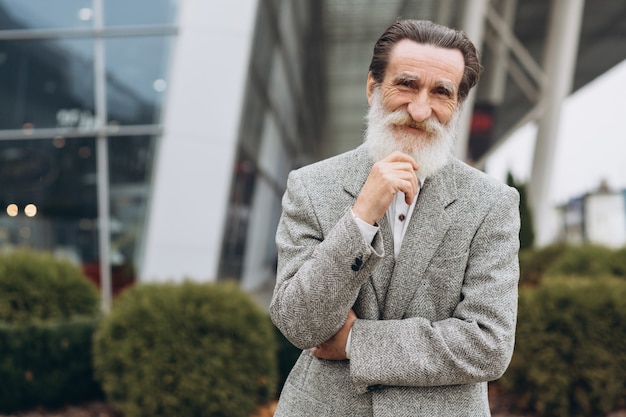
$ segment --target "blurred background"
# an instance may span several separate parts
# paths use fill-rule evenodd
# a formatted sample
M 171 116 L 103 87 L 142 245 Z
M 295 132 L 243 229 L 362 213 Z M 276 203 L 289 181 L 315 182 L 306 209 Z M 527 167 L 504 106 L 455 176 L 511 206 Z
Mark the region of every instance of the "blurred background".
M 119 290 L 135 282 L 236 280 L 246 291 L 267 296 L 273 287 L 276 256 L 274 241 L 287 174 L 292 169 L 356 147 L 362 140 L 366 107 L 365 85 L 373 44 L 387 26 L 399 17 L 428 19 L 465 30 L 480 49 L 485 72 L 480 83 L 465 105 L 455 155 L 501 180 L 525 189 L 534 237 L 532 244 L 539 247 L 561 242 L 577 244 L 592 243 L 617 248 L 626 244 L 626 190 L 625 137 L 620 125 L 626 106 L 626 0 L 230 0 L 0 0 L 0 251 L 24 247 L 47 251 L 78 264 L 101 289 L 105 307 Z

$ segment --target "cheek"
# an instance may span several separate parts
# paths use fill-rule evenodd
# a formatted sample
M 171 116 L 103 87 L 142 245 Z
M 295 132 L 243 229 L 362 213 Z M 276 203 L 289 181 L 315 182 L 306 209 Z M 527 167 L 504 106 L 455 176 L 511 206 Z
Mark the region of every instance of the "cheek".
M 402 94 L 392 90 L 390 91 L 386 91 L 382 96 L 382 103 L 385 110 L 390 111 L 394 111 L 411 101 Z
M 451 103 L 443 103 L 435 108 L 435 113 L 440 123 L 445 125 L 449 123 L 452 118 L 457 107 L 455 101 L 454 103 L 450 102 Z

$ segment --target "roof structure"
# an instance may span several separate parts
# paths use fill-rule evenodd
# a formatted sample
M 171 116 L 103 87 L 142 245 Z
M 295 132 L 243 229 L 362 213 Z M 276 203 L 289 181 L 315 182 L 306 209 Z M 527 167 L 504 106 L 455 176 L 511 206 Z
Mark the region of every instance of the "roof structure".
M 480 48 L 485 71 L 477 89 L 474 118 L 478 117 L 478 130 L 487 127 L 486 131 L 471 132 L 469 161 L 478 161 L 506 139 L 517 127 L 538 117 L 536 110 L 542 95 L 550 93 L 550 85 L 543 85 L 541 78 L 546 61 L 551 57 L 544 57 L 551 21 L 552 3 L 566 0 L 489 0 L 484 20 L 484 41 Z M 398 18 L 410 18 L 427 19 L 462 29 L 465 8 L 473 3 L 468 0 L 326 0 L 322 3 L 327 87 L 327 112 L 326 140 L 322 146 L 322 158 L 352 148 L 361 141 L 367 104 L 365 90 L 367 71 L 374 43 L 383 31 Z M 585 2 L 572 88 L 572 92 L 586 85 L 626 58 L 626 0 L 594 0 Z M 500 65 L 506 67 L 506 79 L 502 84 L 501 93 L 494 99 L 488 80 Z M 497 50 L 505 45 L 504 61 L 493 59 Z

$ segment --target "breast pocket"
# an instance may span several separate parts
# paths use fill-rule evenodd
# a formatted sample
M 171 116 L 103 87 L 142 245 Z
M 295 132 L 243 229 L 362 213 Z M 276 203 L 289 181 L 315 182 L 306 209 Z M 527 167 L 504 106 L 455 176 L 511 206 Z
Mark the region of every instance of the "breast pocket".
M 454 310 L 462 298 L 462 289 L 468 256 L 468 252 L 451 257 L 445 257 L 437 256 L 432 259 L 421 278 L 420 286 L 416 294 L 414 306 L 420 310 L 413 313 L 434 321 L 451 317 Z
M 462 284 L 467 263 L 469 251 L 458 255 L 448 257 L 435 255 L 431 260 L 426 270 L 426 276 L 434 283 L 439 283 L 448 287 L 454 287 L 459 286 Z

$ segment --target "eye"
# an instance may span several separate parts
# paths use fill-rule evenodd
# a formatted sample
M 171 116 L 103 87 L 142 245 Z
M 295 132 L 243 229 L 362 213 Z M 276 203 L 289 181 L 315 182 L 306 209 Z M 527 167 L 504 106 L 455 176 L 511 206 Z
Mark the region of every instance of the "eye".
M 434 92 L 437 96 L 438 95 L 446 97 L 452 97 L 452 92 L 446 88 L 441 87 L 436 89 L 435 88 Z

